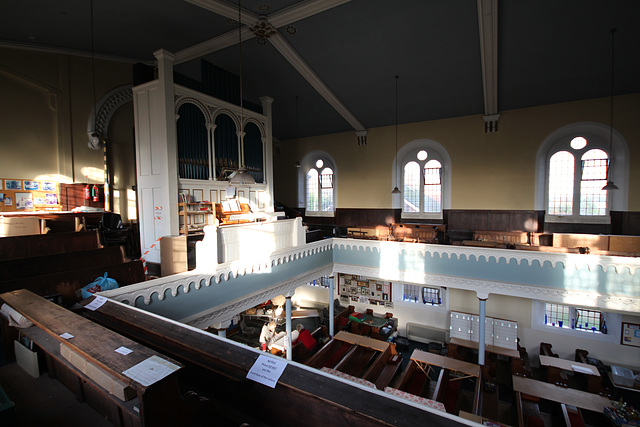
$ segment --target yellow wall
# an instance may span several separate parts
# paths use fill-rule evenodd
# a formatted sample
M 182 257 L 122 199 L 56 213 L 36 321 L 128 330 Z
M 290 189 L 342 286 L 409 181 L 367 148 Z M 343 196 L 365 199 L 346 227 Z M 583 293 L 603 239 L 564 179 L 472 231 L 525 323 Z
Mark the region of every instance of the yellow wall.
M 479 115 L 399 125 L 398 148 L 416 139 L 431 139 L 443 145 L 449 153 L 452 163 L 452 209 L 483 209 L 534 210 L 535 164 L 537 151 L 546 137 L 559 128 L 578 122 L 597 122 L 609 125 L 609 98 L 566 103 L 501 112 L 498 133 L 484 134 L 484 122 Z M 369 128 L 366 147 L 358 146 L 354 132 L 349 132 L 302 139 L 298 141 L 300 158 L 310 151 L 322 150 L 330 154 L 337 163 L 338 200 L 337 208 L 391 208 L 392 167 L 395 150 L 395 127 Z M 640 211 L 640 172 L 633 167 L 640 155 L 640 94 L 615 97 L 615 127 L 627 141 L 630 155 L 629 211 Z M 295 141 L 282 141 L 280 155 L 274 156 L 276 198 L 287 205 L 296 206 L 294 194 L 296 188 Z
M 0 158 L 0 168 L 5 176 L 27 179 L 53 179 L 63 182 L 102 182 L 103 152 L 88 149 L 87 124 L 93 106 L 92 61 L 88 58 L 49 53 L 0 48 L 0 130 L 0 144 L 2 151 Z M 131 64 L 95 60 L 96 100 L 113 89 L 124 84 L 131 84 Z M 89 172 L 89 179 L 83 176 Z

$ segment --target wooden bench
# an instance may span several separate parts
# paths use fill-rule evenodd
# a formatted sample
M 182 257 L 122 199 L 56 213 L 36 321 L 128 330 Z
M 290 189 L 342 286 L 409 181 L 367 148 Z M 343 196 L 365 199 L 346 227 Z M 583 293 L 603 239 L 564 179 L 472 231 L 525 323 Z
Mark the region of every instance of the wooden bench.
M 22 335 L 28 337 L 35 343 L 38 353 L 45 357 L 49 376 L 58 379 L 75 393 L 80 400 L 88 403 L 115 425 L 143 426 L 148 425 L 184 425 L 193 407 L 185 404 L 178 392 L 176 371 L 182 368 L 181 364 L 163 355 L 46 300 L 26 290 L 18 290 L 0 295 L 1 299 L 35 325 L 21 330 Z M 158 361 L 171 372 L 162 379 L 150 377 L 148 384 L 140 377 L 136 380 L 123 373 L 142 362 L 151 363 Z M 123 355 L 113 351 L 121 347 L 131 350 L 129 354 Z M 68 340 L 60 336 L 66 333 L 73 335 Z M 143 368 L 142 373 L 150 373 Z

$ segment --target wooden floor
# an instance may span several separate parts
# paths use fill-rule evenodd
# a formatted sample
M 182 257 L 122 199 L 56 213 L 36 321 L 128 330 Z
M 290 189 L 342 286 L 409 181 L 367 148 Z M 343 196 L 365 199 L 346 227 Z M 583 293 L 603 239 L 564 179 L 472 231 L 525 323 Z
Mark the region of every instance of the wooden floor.
M 79 426 L 105 427 L 113 425 L 87 404 L 78 401 L 73 393 L 57 380 L 52 379 L 46 374 L 34 379 L 15 363 L 8 363 L 0 367 L 0 385 L 8 396 L 15 403 L 15 426 L 66 426 L 70 427 Z
M 104 427 L 113 426 L 110 422 L 87 404 L 79 401 L 74 394 L 60 382 L 49 377 L 46 372 L 38 378 L 33 378 L 14 362 L 0 364 L 0 386 L 15 405 L 15 421 L 12 425 L 3 422 L 4 418 L 0 418 L 0 427 L 44 427 L 74 427 L 79 426 Z M 213 404 L 217 417 L 216 427 L 268 427 L 275 424 L 270 424 L 247 415 L 240 408 L 221 400 Z M 210 425 L 205 423 L 195 423 L 195 427 Z

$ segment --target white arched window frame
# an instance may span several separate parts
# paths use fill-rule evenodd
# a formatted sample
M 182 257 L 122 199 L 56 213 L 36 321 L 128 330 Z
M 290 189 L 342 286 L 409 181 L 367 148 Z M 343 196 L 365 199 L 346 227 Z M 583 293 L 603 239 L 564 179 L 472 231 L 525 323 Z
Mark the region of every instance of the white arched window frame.
M 313 151 L 304 156 L 300 162 L 301 166 L 298 175 L 298 203 L 299 207 L 305 207 L 305 216 L 319 216 L 334 217 L 337 198 L 337 170 L 334 159 L 326 153 L 321 151 Z
M 451 193 L 451 160 L 447 151 L 442 145 L 435 141 L 424 139 L 419 139 L 404 145 L 399 151 L 392 167 L 393 175 L 393 186 L 397 186 L 402 191 L 400 204 L 393 207 L 402 209 L 401 218 L 406 219 L 442 219 L 444 209 L 450 209 Z M 418 153 L 423 150 L 427 153 L 427 157 L 422 160 L 418 158 Z
M 614 128 L 611 149 L 609 144 L 610 127 L 599 123 L 585 122 L 566 126 L 557 130 L 547 137 L 538 150 L 536 161 L 536 179 L 535 210 L 545 210 L 545 222 L 556 223 L 610 223 L 610 211 L 623 211 L 627 209 L 628 197 L 627 193 L 629 160 L 628 147 L 623 137 Z M 620 189 L 601 193 L 596 187 L 601 184 L 602 165 L 609 163 L 611 178 Z M 578 149 L 571 147 L 571 141 L 577 137 L 584 137 L 588 145 Z M 569 196 L 561 197 L 561 192 Z M 604 207 L 604 212 L 596 206 Z M 557 190 L 559 184 L 563 189 Z

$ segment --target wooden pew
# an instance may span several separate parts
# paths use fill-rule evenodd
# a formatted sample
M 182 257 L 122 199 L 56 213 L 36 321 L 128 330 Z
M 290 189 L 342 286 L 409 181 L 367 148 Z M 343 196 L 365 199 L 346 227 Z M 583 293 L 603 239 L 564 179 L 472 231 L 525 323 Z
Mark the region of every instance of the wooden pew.
M 78 232 L 50 233 L 51 234 L 8 237 L 0 238 L 0 259 L 24 258 L 38 256 L 67 252 L 75 252 L 101 248 L 97 230 Z
M 51 377 L 56 378 L 75 392 L 80 400 L 85 400 L 99 412 L 115 425 L 145 426 L 150 425 L 188 425 L 194 406 L 185 404 L 178 392 L 177 373 L 183 365 L 159 353 L 107 329 L 44 299 L 26 290 L 19 290 L 0 295 L 1 299 L 35 325 L 20 331 L 34 342 L 39 352 L 45 357 L 48 373 Z M 143 361 L 149 362 L 150 358 L 166 365 L 172 372 L 160 379 L 151 378 L 149 384 L 144 384 L 123 373 Z M 121 346 L 133 351 L 125 356 L 113 351 Z M 67 332 L 73 336 L 67 340 L 60 336 Z
M 61 295 L 64 302 L 70 305 L 79 300 L 75 292 L 107 272 L 108 276 L 116 280 L 120 286 L 142 282 L 145 280 L 144 268 L 141 259 L 136 261 L 124 262 L 108 265 L 89 266 L 78 270 L 58 272 L 29 277 L 27 281 L 20 277 L 0 282 L 0 292 L 7 292 L 19 289 L 27 289 L 40 296 Z
M 61 253 L 21 258 L 4 259 L 0 260 L 0 282 L 6 281 L 18 278 L 26 278 L 40 275 L 58 273 L 75 270 L 83 266 L 94 266 L 107 265 L 125 262 L 127 259 L 123 248 L 119 246 L 112 246 L 99 249 L 92 249 L 75 252 L 65 252 Z
M 108 301 L 105 305 L 97 310 L 84 314 L 103 324 L 121 331 L 155 348 L 161 348 L 163 353 L 178 357 L 194 371 L 191 377 L 200 380 L 200 385 L 214 398 L 224 398 L 242 412 L 261 419 L 267 414 L 275 414 L 278 425 L 320 425 L 372 427 L 383 425 L 424 425 L 448 427 L 463 426 L 462 422 L 451 418 L 446 418 L 418 406 L 387 397 L 366 387 L 359 387 L 296 363 L 288 364 L 274 389 L 247 380 L 247 372 L 264 353 L 243 345 L 231 342 L 213 335 L 177 324 L 147 313 Z M 315 355 L 317 356 L 338 340 L 334 339 Z M 295 408 L 295 410 L 278 410 L 278 408 Z

